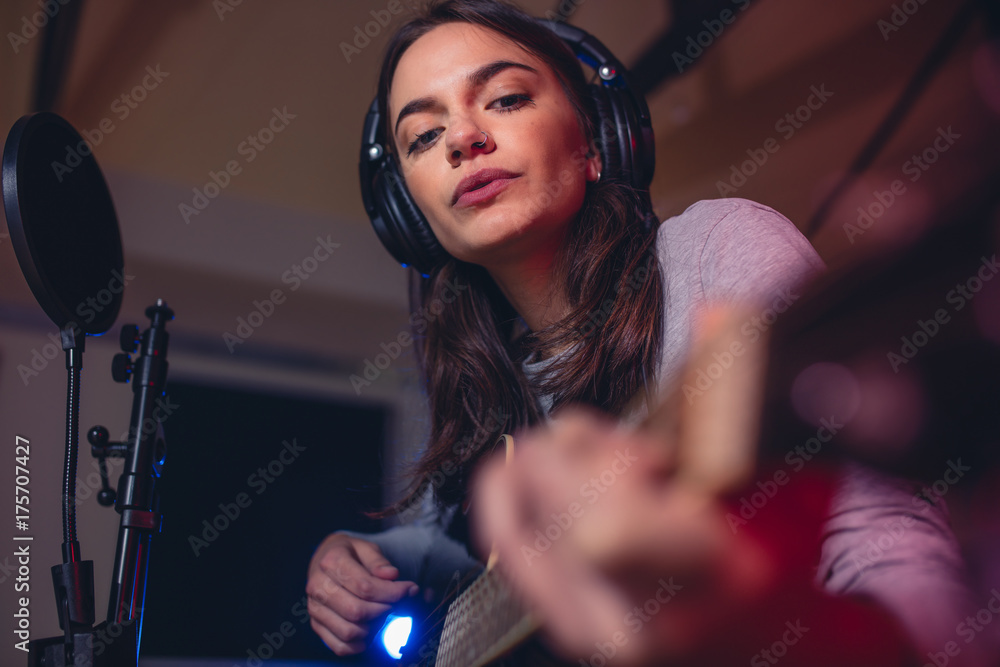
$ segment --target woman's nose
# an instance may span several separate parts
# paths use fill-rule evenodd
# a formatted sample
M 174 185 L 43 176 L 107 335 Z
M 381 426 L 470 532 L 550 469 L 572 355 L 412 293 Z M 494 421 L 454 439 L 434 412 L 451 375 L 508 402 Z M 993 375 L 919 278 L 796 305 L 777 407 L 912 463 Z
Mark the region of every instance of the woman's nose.
M 495 146 L 490 135 L 475 123 L 469 120 L 463 120 L 453 124 L 448 130 L 446 144 L 448 159 L 453 167 L 458 167 L 463 159 L 467 159 L 477 152 L 490 152 Z

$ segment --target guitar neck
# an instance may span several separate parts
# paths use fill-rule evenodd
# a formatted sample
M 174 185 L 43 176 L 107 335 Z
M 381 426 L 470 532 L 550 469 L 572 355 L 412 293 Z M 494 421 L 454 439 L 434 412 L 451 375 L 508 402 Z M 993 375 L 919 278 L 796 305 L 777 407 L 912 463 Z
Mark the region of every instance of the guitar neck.
M 495 568 L 489 568 L 472 583 L 449 607 L 437 652 L 435 667 L 479 667 L 493 662 L 533 634 L 540 626 L 535 616 L 526 613 L 523 607 L 513 595 Z

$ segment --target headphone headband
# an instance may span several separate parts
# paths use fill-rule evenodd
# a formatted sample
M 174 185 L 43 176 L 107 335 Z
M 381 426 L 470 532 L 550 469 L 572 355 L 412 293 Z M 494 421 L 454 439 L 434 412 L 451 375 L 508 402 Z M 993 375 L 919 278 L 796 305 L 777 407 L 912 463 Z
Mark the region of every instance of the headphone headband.
M 601 83 L 587 86 L 594 110 L 595 140 L 602 158 L 604 177 L 622 180 L 640 192 L 650 212 L 642 223 L 646 228 L 653 224 L 648 192 L 655 165 L 654 138 L 649 110 L 644 98 L 630 86 L 626 68 L 600 41 L 580 28 L 559 22 L 537 19 L 539 23 L 554 32 L 573 52 L 580 61 L 594 69 Z M 359 171 L 363 203 L 378 237 L 392 256 L 404 266 L 412 266 L 425 275 L 448 259 L 448 254 L 436 239 L 427 221 L 408 192 L 395 156 L 388 150 L 377 96 L 370 105 L 363 127 Z

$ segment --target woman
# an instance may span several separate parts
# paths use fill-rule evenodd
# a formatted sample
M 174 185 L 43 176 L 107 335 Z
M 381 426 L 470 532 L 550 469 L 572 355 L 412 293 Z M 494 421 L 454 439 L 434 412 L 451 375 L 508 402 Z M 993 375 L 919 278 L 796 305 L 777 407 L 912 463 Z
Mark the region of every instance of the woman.
M 454 577 L 479 565 L 465 548 L 469 479 L 500 433 L 523 431 L 512 469 L 488 468 L 470 505 L 479 518 L 480 549 L 495 543 L 513 584 L 541 609 L 556 649 L 598 665 L 611 654 L 628 662 L 770 663 L 776 654 L 800 664 L 904 664 L 914 650 L 900 625 L 936 629 L 923 637 L 933 649 L 941 623 L 907 619 L 905 605 L 876 577 L 847 576 L 845 559 L 881 526 L 865 525 L 869 500 L 883 513 L 909 511 L 912 495 L 875 477 L 848 476 L 838 482 L 836 502 L 825 525 L 819 582 L 835 593 L 856 592 L 876 600 L 822 595 L 810 588 L 801 554 L 777 553 L 767 531 L 797 531 L 808 542 L 811 528 L 772 519 L 744 531 L 733 529 L 722 501 L 672 484 L 663 444 L 636 432 L 616 428 L 594 413 L 566 410 L 547 427 L 548 414 L 577 403 L 635 422 L 656 402 L 650 396 L 677 379 L 692 343 L 699 310 L 710 301 L 740 302 L 759 309 L 797 298 L 794 290 L 823 264 L 790 222 L 766 207 L 741 200 L 701 202 L 655 229 L 645 228 L 642 198 L 616 174 L 605 173 L 581 68 L 556 36 L 513 8 L 488 0 L 452 0 L 437 4 L 398 31 L 388 48 L 379 84 L 380 116 L 407 189 L 446 254 L 414 287 L 414 312 L 458 296 L 413 328 L 431 410 L 431 440 L 417 467 L 413 491 L 396 509 L 404 512 L 433 496 L 421 521 L 374 536 L 335 533 L 321 544 L 311 562 L 307 590 L 313 630 L 339 655 L 362 652 L 391 605 L 422 590 L 433 597 Z M 920 528 L 905 538 L 895 576 L 930 553 L 953 570 L 913 576 L 942 592 L 944 608 L 956 609 L 958 560 L 942 508 L 936 504 L 920 517 Z M 554 516 L 608 469 L 629 477 L 627 484 L 591 484 L 585 496 L 601 500 L 551 547 L 523 550 Z M 638 609 L 674 573 L 686 583 L 660 614 L 643 616 L 633 634 L 618 634 L 631 609 Z M 612 548 L 584 549 L 587 540 L 617 530 Z M 799 492 L 790 490 L 774 504 L 796 505 Z M 720 643 L 723 627 L 743 630 Z

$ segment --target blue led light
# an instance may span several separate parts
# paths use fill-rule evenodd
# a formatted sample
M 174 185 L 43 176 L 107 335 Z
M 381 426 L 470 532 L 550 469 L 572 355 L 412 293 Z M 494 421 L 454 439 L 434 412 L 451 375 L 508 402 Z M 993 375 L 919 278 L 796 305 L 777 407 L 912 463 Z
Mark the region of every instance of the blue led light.
M 390 614 L 382 631 L 382 642 L 385 649 L 390 656 L 395 659 L 401 659 L 401 650 L 406 644 L 412 629 L 413 621 L 411 617 L 405 616 L 399 616 Z

